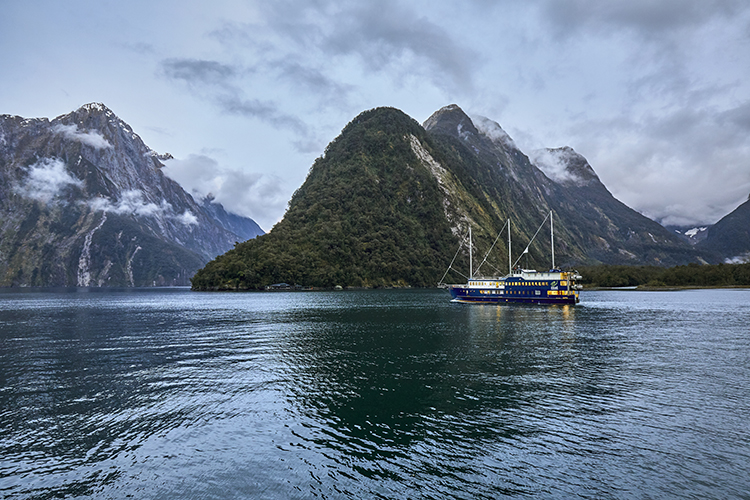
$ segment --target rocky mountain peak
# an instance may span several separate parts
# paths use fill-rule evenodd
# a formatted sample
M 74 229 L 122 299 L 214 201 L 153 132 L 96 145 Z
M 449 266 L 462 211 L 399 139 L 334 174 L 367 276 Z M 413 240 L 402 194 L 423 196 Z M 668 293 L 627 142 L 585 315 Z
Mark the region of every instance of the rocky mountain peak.
M 114 112 L 102 103 L 88 103 L 69 113 L 56 117 L 52 122 L 85 124 L 90 126 L 111 123 L 124 123 Z
M 470 135 L 478 135 L 479 132 L 470 117 L 456 104 L 451 104 L 440 109 L 434 113 L 424 122 L 423 126 L 428 132 L 435 133 L 440 133 L 465 139 Z
M 200 205 L 174 181 L 161 172 L 161 160 L 172 156 L 158 154 L 146 145 L 131 127 L 101 103 L 91 103 L 51 120 L 0 116 L 0 198 L 0 255 L 9 256 L 0 263 L 0 285 L 151 285 L 155 283 L 186 283 L 190 273 L 208 260 L 232 247 L 235 242 L 263 233 L 252 220 L 229 214 L 218 204 Z
M 480 116 L 471 118 L 457 105 L 453 104 L 442 108 L 425 121 L 424 127 L 430 134 L 446 136 L 458 141 L 474 154 L 479 155 L 486 164 L 519 182 L 536 176 L 543 177 L 539 170 L 533 167 L 529 160 L 518 148 L 512 139 L 502 128 L 499 124 L 487 118 Z
M 111 110 L 102 103 L 88 103 L 70 113 L 56 117 L 51 123 L 57 132 L 62 134 L 66 139 L 79 141 L 86 145 L 99 149 L 111 148 L 115 145 L 134 143 L 131 147 L 146 150 L 147 148 L 139 136 L 135 134 L 131 126 L 121 119 Z

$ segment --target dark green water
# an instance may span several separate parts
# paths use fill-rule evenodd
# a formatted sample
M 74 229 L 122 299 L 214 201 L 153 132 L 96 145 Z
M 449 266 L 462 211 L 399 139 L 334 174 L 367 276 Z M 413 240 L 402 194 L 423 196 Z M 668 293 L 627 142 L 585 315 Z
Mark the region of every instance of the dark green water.
M 347 292 L 205 294 L 171 289 L 124 291 L 0 291 L 0 496 L 7 498 L 330 498 L 750 498 L 750 290 L 721 290 L 673 292 L 584 292 L 577 307 L 463 305 L 450 303 L 447 291 L 392 290 Z

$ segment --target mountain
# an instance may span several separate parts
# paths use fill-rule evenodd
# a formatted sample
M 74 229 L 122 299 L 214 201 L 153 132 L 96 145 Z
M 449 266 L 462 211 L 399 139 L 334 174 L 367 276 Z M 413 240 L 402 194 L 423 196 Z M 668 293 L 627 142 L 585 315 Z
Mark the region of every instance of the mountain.
M 46 118 L 30 119 L 0 114 L 0 286 L 145 286 L 188 283 L 191 275 L 209 260 L 233 247 L 235 243 L 263 233 L 253 221 L 227 213 L 221 206 L 208 200 L 198 203 L 175 182 L 162 173 L 163 161 L 171 157 L 159 155 L 145 145 L 133 129 L 102 104 L 92 103 L 50 121 Z
M 701 261 L 702 254 L 658 224 L 626 207 L 608 192 L 586 160 L 569 148 L 536 152 L 533 163 L 499 125 L 485 118 L 470 119 L 458 106 L 452 105 L 437 111 L 422 126 L 402 112 L 389 107 L 365 111 L 348 124 L 311 167 L 307 179 L 290 200 L 288 211 L 270 233 L 239 245 L 206 265 L 192 280 L 194 290 L 258 288 L 279 282 L 312 286 L 435 286 L 456 255 L 453 269 L 468 270 L 468 253 L 455 251 L 471 225 L 477 257 L 495 245 L 482 273 L 507 273 L 508 257 L 504 243 L 494 244 L 507 219 L 511 218 L 515 260 L 528 244 L 530 249 L 521 265 L 542 268 L 549 266 L 550 248 L 546 236 L 529 243 L 550 211 L 554 213 L 557 263 L 563 266 L 603 263 L 621 263 L 665 265 Z M 465 279 L 453 273 L 449 279 Z
M 485 196 L 493 200 L 499 209 L 498 215 L 508 216 L 521 224 L 521 242 L 527 241 L 547 212 L 555 213 L 555 231 L 559 240 L 560 264 L 572 266 L 597 263 L 672 265 L 705 260 L 711 257 L 697 252 L 659 224 L 631 209 L 612 196 L 583 156 L 568 147 L 535 151 L 527 158 L 497 123 L 482 117 L 472 119 L 457 106 L 451 105 L 439 110 L 425 122 L 425 128 L 434 137 L 450 147 L 469 165 L 475 165 L 472 176 L 479 181 Z
M 706 239 L 710 225 L 694 226 L 695 225 L 683 226 L 666 225 L 665 228 L 673 232 L 679 236 L 685 241 L 689 242 L 690 244 L 695 245 Z
M 362 113 L 344 128 L 340 136 L 328 145 L 323 155 L 315 161 L 304 184 L 293 195 L 284 218 L 267 234 L 241 244 L 208 264 L 192 280 L 194 289 L 256 288 L 279 282 L 326 287 L 343 286 L 434 285 L 455 251 L 457 243 L 444 208 L 451 218 L 459 215 L 450 207 L 444 207 L 440 187 L 432 170 L 442 168 L 418 157 L 415 148 L 429 159 L 429 139 L 420 124 L 399 111 L 388 107 Z
M 719 254 L 726 263 L 735 263 L 750 262 L 750 196 L 749 199 L 708 229 L 705 238 L 697 244 L 698 248 Z

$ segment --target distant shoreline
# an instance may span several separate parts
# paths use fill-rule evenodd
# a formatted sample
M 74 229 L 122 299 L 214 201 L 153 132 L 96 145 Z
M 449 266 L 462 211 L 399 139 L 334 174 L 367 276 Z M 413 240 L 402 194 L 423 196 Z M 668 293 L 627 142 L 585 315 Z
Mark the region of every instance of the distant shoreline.
M 586 287 L 580 292 L 593 291 L 675 291 L 692 290 L 715 289 L 750 289 L 750 286 L 746 285 L 734 285 L 712 286 L 656 286 L 638 285 L 640 286 L 616 287 Z
M 176 291 L 181 290 L 193 291 L 188 286 L 124 287 L 17 287 L 0 287 L 0 293 L 19 292 L 65 292 L 70 293 L 103 292 L 107 291 L 114 292 L 172 290 Z M 202 290 L 198 292 L 219 293 L 294 293 L 307 292 L 346 291 L 391 290 L 443 290 L 439 287 L 352 287 L 332 288 L 312 287 L 301 289 L 270 290 L 258 289 L 240 289 Z M 749 285 L 701 286 L 651 286 L 641 285 L 639 286 L 615 287 L 607 287 L 593 286 L 584 288 L 581 293 L 596 291 L 660 292 L 694 290 L 726 289 L 745 290 L 750 289 Z

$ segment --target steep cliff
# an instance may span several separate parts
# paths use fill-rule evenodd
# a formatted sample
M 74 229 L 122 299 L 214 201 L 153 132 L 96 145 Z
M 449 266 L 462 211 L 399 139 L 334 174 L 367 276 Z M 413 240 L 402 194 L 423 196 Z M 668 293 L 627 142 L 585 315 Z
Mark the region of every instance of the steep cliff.
M 54 119 L 28 119 L 7 115 L 0 116 L 0 286 L 145 286 L 188 283 L 189 277 L 207 261 L 232 247 L 237 242 L 255 235 L 246 227 L 241 235 L 221 206 L 199 204 L 175 182 L 162 173 L 162 157 L 149 148 L 131 128 L 103 104 L 93 103 Z

